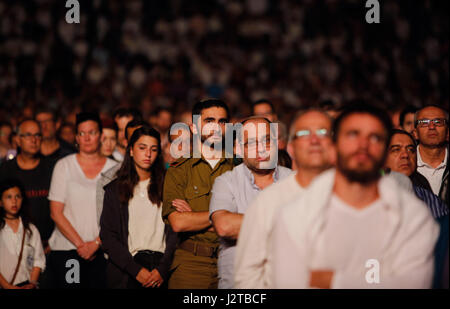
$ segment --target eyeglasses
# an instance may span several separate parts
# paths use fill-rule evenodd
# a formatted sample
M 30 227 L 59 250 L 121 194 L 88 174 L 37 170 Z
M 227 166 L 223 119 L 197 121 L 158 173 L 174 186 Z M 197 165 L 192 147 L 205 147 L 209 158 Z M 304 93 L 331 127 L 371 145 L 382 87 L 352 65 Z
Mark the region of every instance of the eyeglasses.
M 92 130 L 94 131 L 84 132 L 83 131 L 78 133 L 77 135 L 81 137 L 84 137 L 88 135 L 92 137 L 98 135 L 99 133 L 100 132 L 96 130 Z
M 319 138 L 323 138 L 328 137 L 331 135 L 329 131 L 327 129 L 321 128 L 323 129 L 318 129 L 314 131 L 308 130 L 300 130 L 295 133 L 295 137 L 302 138 L 309 138 L 313 135 L 317 136 Z
M 245 146 L 249 149 L 256 149 L 258 144 L 262 145 L 262 147 L 267 149 L 271 147 L 270 146 L 272 141 L 273 140 L 269 137 L 262 139 L 259 141 L 255 140 L 255 139 L 247 141 L 249 142 L 244 143 L 244 147 Z
M 30 134 L 32 133 L 25 133 L 23 134 L 19 134 L 19 136 L 28 140 L 34 137 L 34 138 L 39 139 L 43 138 L 41 133 Z
M 430 123 L 432 123 L 435 125 L 433 126 L 440 127 L 445 126 L 447 123 L 447 119 L 443 118 L 436 118 L 434 119 L 422 119 L 416 120 L 416 126 L 419 127 L 429 127 Z

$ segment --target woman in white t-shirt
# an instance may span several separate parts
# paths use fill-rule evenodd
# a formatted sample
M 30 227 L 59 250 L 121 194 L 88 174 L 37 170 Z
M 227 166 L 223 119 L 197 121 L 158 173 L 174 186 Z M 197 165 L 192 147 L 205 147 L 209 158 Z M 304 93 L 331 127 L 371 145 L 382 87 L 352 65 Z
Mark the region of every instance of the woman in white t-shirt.
M 56 288 L 101 288 L 105 287 L 105 272 L 106 262 L 100 247 L 99 228 L 96 211 L 96 183 L 102 173 L 114 166 L 116 162 L 100 154 L 100 139 L 102 127 L 98 114 L 92 113 L 79 113 L 76 118 L 76 139 L 80 152 L 65 157 L 57 162 L 53 172 L 49 195 L 51 216 L 55 223 L 55 229 L 49 240 L 51 251 L 48 260 L 48 268 L 50 279 Z
M 10 179 L 0 183 L 0 288 L 7 289 L 30 289 L 37 288 L 39 275 L 45 267 L 45 257 L 41 241 L 40 235 L 37 229 L 30 221 L 27 210 L 27 206 L 22 185 L 18 180 Z
M 171 230 L 170 226 L 164 224 L 161 213 L 162 205 L 162 192 L 165 173 L 161 151 L 160 135 L 154 128 L 143 126 L 134 131 L 130 139 L 121 168 L 117 174 L 117 178 L 105 187 L 105 195 L 102 215 L 100 220 L 101 228 L 100 234 L 103 244 L 103 248 L 109 257 L 107 269 L 108 287 L 113 288 L 147 288 L 166 287 L 170 268 L 177 241 L 176 233 Z

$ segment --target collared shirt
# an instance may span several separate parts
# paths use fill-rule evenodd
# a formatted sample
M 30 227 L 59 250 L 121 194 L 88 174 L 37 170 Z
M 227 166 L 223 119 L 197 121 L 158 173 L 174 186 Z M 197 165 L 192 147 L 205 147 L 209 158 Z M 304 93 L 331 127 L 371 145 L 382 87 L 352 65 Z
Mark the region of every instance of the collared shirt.
M 296 172 L 281 180 L 262 190 L 250 204 L 246 212 L 240 229 L 238 242 L 236 249 L 234 265 L 234 288 L 253 289 L 258 289 L 269 288 L 271 285 L 270 278 L 271 266 L 268 262 L 269 256 L 269 249 L 268 245 L 272 234 L 273 222 L 280 208 L 293 200 L 297 196 L 302 194 L 305 189 L 299 185 L 296 179 Z
M 446 147 L 445 151 L 445 155 L 444 159 L 439 166 L 435 168 L 424 162 L 421 157 L 420 150 L 420 144 L 417 148 L 417 171 L 425 177 L 428 181 L 431 187 L 434 194 L 439 196 L 439 193 L 442 182 L 445 169 L 447 165 L 447 161 L 448 151 Z
M 11 281 L 17 264 L 20 253 L 24 229 L 21 218 L 20 221 L 19 228 L 16 234 L 6 222 L 4 226 L 0 231 L 0 272 L 5 279 L 9 282 Z M 30 280 L 31 271 L 34 267 L 38 267 L 42 270 L 45 270 L 46 261 L 39 233 L 36 227 L 32 223 L 29 226 L 32 232 L 31 236 L 28 230 L 25 239 L 23 253 L 19 269 L 14 282 L 14 285 Z
M 216 179 L 212 191 L 212 196 L 210 206 L 210 215 L 219 210 L 226 210 L 232 213 L 244 214 L 249 206 L 249 205 L 261 190 L 255 183 L 254 175 L 245 164 L 241 164 L 230 171 L 225 173 Z M 218 264 L 219 280 L 219 288 L 229 289 L 233 287 L 233 277 L 234 259 L 236 247 L 236 240 L 230 240 L 221 238 Z M 273 176 L 274 183 L 290 175 L 293 171 L 281 166 L 277 166 L 274 171 Z
M 216 178 L 234 167 L 232 158 L 221 158 L 213 170 L 209 164 L 204 158 L 182 158 L 172 163 L 167 171 L 164 184 L 162 214 L 165 223 L 169 225 L 168 217 L 171 213 L 176 211 L 176 208 L 172 206 L 172 201 L 176 199 L 186 200 L 193 211 L 202 212 L 209 211 L 209 205 L 211 197 L 210 193 Z M 205 231 L 198 231 L 196 232 L 181 232 L 177 234 L 182 242 L 187 239 L 214 244 L 218 242 L 218 237 L 215 232 Z

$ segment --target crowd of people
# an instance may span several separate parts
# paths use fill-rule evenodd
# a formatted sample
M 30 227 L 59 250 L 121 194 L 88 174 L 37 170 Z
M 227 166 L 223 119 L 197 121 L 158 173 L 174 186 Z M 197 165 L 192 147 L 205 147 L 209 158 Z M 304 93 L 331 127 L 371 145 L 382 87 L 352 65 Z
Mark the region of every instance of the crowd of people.
M 65 20 L 66 12 L 65 1 L 49 0 L 17 0 L 0 2 L 0 103 L 0 121 L 11 121 L 15 127 L 22 117 L 32 117 L 33 109 L 43 104 L 59 111 L 63 122 L 74 123 L 76 113 L 83 109 L 91 108 L 107 114 L 120 105 L 137 106 L 146 120 L 157 112 L 158 107 L 166 107 L 177 117 L 185 111 L 190 111 L 194 102 L 206 97 L 222 98 L 229 106 L 233 117 L 243 117 L 251 112 L 250 103 L 264 96 L 273 101 L 283 122 L 290 123 L 296 109 L 312 105 L 316 102 L 331 99 L 338 103 L 360 97 L 378 103 L 394 112 L 410 104 L 417 107 L 427 104 L 449 105 L 448 85 L 449 81 L 447 2 L 427 0 L 416 2 L 388 0 L 380 5 L 381 23 L 376 25 L 365 23 L 365 1 L 354 0 L 316 1 L 279 0 L 211 1 L 182 1 L 106 0 L 98 1 L 80 0 L 80 24 L 68 24 Z
M 241 288 L 253 289 L 282 288 L 437 288 L 448 287 L 448 251 L 449 236 L 448 161 L 449 119 L 447 111 L 436 105 L 425 106 L 414 111 L 412 134 L 404 127 L 395 127 L 388 112 L 363 101 L 351 101 L 340 109 L 325 109 L 319 106 L 298 110 L 284 142 L 271 101 L 263 99 L 254 102 L 251 115 L 231 126 L 229 105 L 218 99 L 206 99 L 195 104 L 187 123 L 159 127 L 160 118 L 153 125 L 142 119 L 141 113 L 134 109 L 118 108 L 111 119 L 101 119 L 98 113 L 82 111 L 76 115 L 74 145 L 57 136 L 56 116 L 49 110 L 38 109 L 33 117 L 19 123 L 15 137 L 17 148 L 4 158 L 0 166 L 0 287 L 5 288 L 166 288 L 172 289 Z M 379 263 L 378 281 L 367 277 L 367 260 Z M 67 261 L 78 261 L 79 273 L 73 281 L 68 279 Z M 226 148 L 227 136 L 232 136 L 233 147 Z
M 381 4 L 381 24 L 366 24 L 364 0 L 282 0 L 208 1 L 80 0 L 80 23 L 67 23 L 65 1 L 47 0 L 0 1 L 0 289 L 99 288 L 222 289 L 327 288 L 448 288 L 449 236 L 448 156 L 449 126 L 448 4 L 444 1 L 386 1 Z

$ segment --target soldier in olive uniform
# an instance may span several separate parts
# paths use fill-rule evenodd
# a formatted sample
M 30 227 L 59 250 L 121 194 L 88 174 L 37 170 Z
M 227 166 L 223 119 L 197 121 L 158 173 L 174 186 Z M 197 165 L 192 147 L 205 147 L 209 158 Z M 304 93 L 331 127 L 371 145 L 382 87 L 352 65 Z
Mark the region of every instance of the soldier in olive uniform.
M 223 149 L 225 147 L 215 147 L 219 143 L 223 146 L 225 138 L 225 125 L 229 118 L 229 111 L 224 102 L 214 99 L 198 102 L 193 109 L 194 122 L 191 126 L 193 135 L 202 137 L 196 149 L 194 141 L 193 158 L 182 158 L 172 163 L 167 172 L 164 185 L 162 216 L 165 222 L 171 225 L 173 230 L 178 233 L 179 243 L 175 252 L 171 269 L 172 273 L 169 282 L 169 288 L 178 289 L 200 289 L 217 288 L 218 283 L 217 266 L 218 237 L 209 219 L 209 210 L 210 194 L 215 178 L 232 169 L 233 165 L 233 158 L 226 158 L 222 150 L 216 151 L 217 148 Z M 195 115 L 200 115 L 199 121 L 195 121 Z

